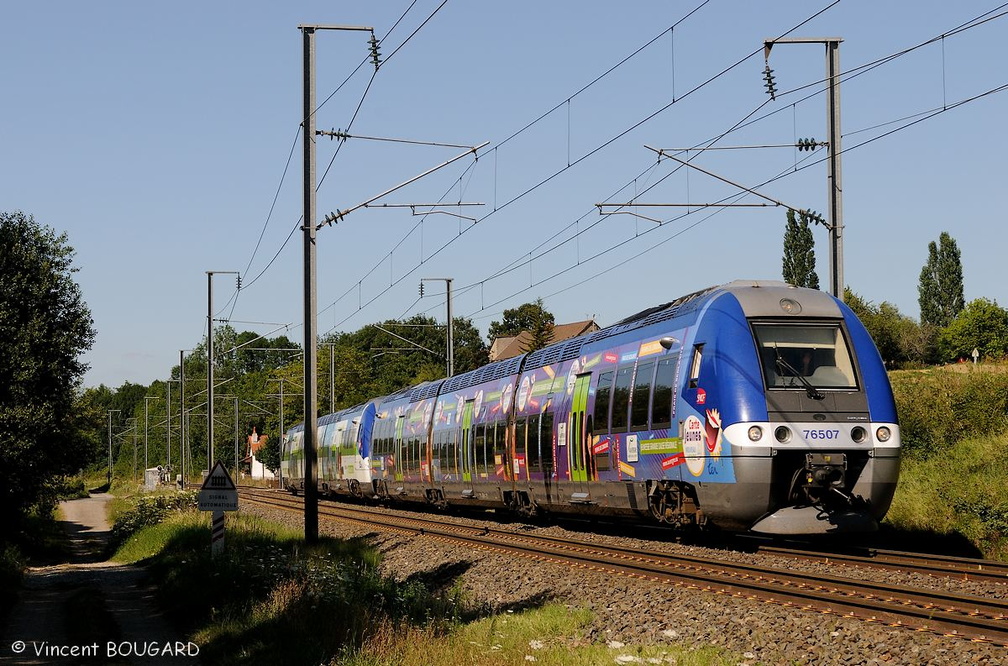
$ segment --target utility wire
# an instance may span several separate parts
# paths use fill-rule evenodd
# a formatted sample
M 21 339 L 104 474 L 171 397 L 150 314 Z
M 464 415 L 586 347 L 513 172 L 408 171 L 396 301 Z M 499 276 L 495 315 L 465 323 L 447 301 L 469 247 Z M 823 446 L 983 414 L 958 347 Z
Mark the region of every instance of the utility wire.
M 474 286 L 480 286 L 487 281 L 522 268 L 533 261 L 542 257 L 574 239 L 574 236 L 542 252 L 538 255 L 534 255 L 535 251 L 543 247 L 546 244 L 541 244 L 535 248 L 532 252 L 523 254 L 521 257 L 496 273 L 485 279 L 475 283 L 461 287 L 457 291 L 457 293 L 462 294 Z M 886 63 L 896 58 L 911 52 L 916 49 L 924 45 L 931 44 L 941 40 L 942 36 L 940 36 L 925 41 L 918 45 L 898 52 L 894 54 L 884 57 L 862 66 L 857 67 L 854 71 L 858 71 L 859 73 L 863 73 L 868 70 Z M 996 16 L 989 16 L 992 14 L 1002 8 L 998 8 L 980 16 L 970 20 L 945 33 L 944 36 L 953 35 L 977 26 L 1004 15 L 1005 14 L 999 14 Z M 728 131 L 731 132 L 738 128 L 747 126 L 780 111 L 778 110 L 751 121 L 737 124 L 736 127 Z M 700 151 L 716 149 L 712 144 L 719 139 L 709 140 L 709 141 L 707 146 L 702 148 L 698 147 L 694 148 Z M 581 235 L 589 231 L 599 223 L 597 222 L 594 224 L 590 225 L 585 229 L 578 232 L 575 236 Z M 824 158 L 805 165 L 805 167 L 820 163 L 826 159 Z M 804 98 L 801 101 L 807 100 L 819 92 L 817 92 Z M 775 178 L 758 186 L 761 187 L 777 179 Z M 796 92 L 809 86 L 803 86 L 795 89 Z M 663 180 L 672 174 L 668 174 L 660 180 Z M 583 220 L 585 216 L 583 216 L 577 220 Z M 528 289 L 523 289 L 517 293 L 520 293 Z M 993 91 L 988 91 L 988 93 L 997 91 L 997 88 Z M 569 224 L 565 229 L 566 231 L 570 226 Z M 1008 3 L 1007 3 L 1001 7 L 1008 6 Z M 720 135 L 723 137 L 727 133 Z M 748 117 L 752 116 L 751 112 Z M 923 114 L 915 114 L 915 116 Z M 795 169 L 796 172 L 799 169 Z
M 1008 11 L 1001 11 L 1008 7 L 1008 2 L 965 22 L 941 34 L 914 45 L 850 69 L 840 74 L 841 83 L 858 77 L 883 65 L 927 46 L 941 42 L 948 37 L 956 36 L 967 31 L 1008 15 Z M 783 97 L 813 87 L 818 87 L 827 82 L 829 78 L 823 78 L 778 94 L 777 97 Z M 813 95 L 803 98 L 800 102 L 825 92 L 824 90 L 817 90 Z
M 924 121 L 944 112 L 958 107 L 962 105 L 1008 89 L 1008 83 L 991 89 L 985 92 L 959 101 L 951 105 L 946 104 L 942 107 L 923 112 L 910 115 L 910 116 L 853 132 L 847 133 L 848 135 L 882 127 L 908 120 L 913 120 L 913 122 L 908 122 L 892 130 L 859 143 L 848 147 L 840 152 L 847 152 L 858 148 Z M 579 261 L 578 264 L 573 265 L 548 277 L 542 279 L 526 288 L 524 288 L 488 306 L 484 305 L 481 309 L 474 312 L 469 318 L 476 318 L 476 314 L 483 312 L 489 307 L 493 307 L 514 297 L 536 286 L 549 281 L 575 268 L 585 261 Z M 821 158 L 811 162 L 811 155 L 803 161 L 808 162 L 798 169 L 797 164 L 792 172 L 791 168 L 755 187 L 763 187 L 781 178 L 790 174 L 821 163 L 828 158 Z M 988 13 L 970 21 L 945 34 L 946 35 L 958 33 L 999 17 L 1005 14 L 991 17 L 987 16 L 993 12 Z M 698 224 L 709 219 L 714 215 L 723 211 L 716 211 L 702 220 L 676 233 L 672 237 L 633 256 L 632 258 L 638 258 L 681 234 L 683 231 L 694 228 Z M 920 46 L 916 46 L 909 49 L 906 49 L 891 56 L 877 60 L 870 64 L 873 68 L 890 61 L 895 58 L 910 52 Z M 507 272 L 521 268 L 524 263 L 528 263 L 547 254 L 561 246 L 562 243 L 541 253 L 537 258 L 530 255 L 528 261 L 516 266 L 510 267 Z M 586 261 L 591 261 L 604 255 L 631 241 L 635 240 L 640 236 L 638 235 L 633 238 L 628 240 L 585 260 Z M 593 279 L 597 276 L 604 275 L 615 268 L 615 266 L 593 276 L 588 279 Z M 931 44 L 940 40 L 940 37 L 928 40 L 921 44 Z M 549 295 L 551 297 L 569 289 L 576 285 L 571 286 Z M 458 293 L 464 293 L 467 288 L 471 285 L 458 289 Z M 863 71 L 868 70 L 863 66 L 856 69 Z M 751 123 L 739 123 L 736 127 L 746 125 Z M 496 277 L 503 272 L 499 272 L 490 278 Z M 646 234 L 655 229 L 645 231 Z M 687 212 L 686 214 L 680 217 L 680 218 L 691 213 Z M 709 145 L 706 149 L 713 149 Z M 563 243 L 569 242 L 569 239 Z
M 534 287 L 544 284 L 569 272 L 588 262 L 594 262 L 605 255 L 648 234 L 658 231 L 661 227 L 656 226 L 632 238 L 627 239 L 576 264 L 572 265 L 515 292 L 470 314 L 469 320 L 482 319 L 495 315 L 493 313 L 479 317 L 478 314 L 512 299 Z M 935 110 L 924 117 L 909 116 L 916 119 L 892 130 L 841 150 L 841 154 L 854 150 L 903 130 L 945 112 L 996 93 L 1008 91 L 1007 83 Z M 725 210 L 715 211 L 694 223 L 677 231 L 670 237 L 647 247 L 629 258 L 637 259 L 657 249 L 686 232 L 698 226 Z M 775 176 L 757 185 L 753 189 L 760 188 L 805 169 L 822 163 L 828 158 L 823 158 L 813 161 L 807 156 L 807 163 L 793 170 L 789 168 Z M 623 265 L 614 263 L 608 268 L 594 272 L 584 280 L 579 281 L 546 296 L 550 298 L 602 276 Z M 663 223 L 666 225 L 700 211 L 690 211 Z M 717 201 L 719 203 L 744 197 L 746 193 L 738 193 Z
M 500 148 L 544 119 L 586 91 L 614 71 L 652 45 L 709 3 L 709 0 L 703 2 L 653 38 L 623 58 L 604 72 L 565 99 L 554 106 L 497 144 L 494 148 Z
M 616 64 L 597 77 L 570 96 L 565 101 L 561 102 L 506 138 L 495 146 L 494 150 L 507 143 L 514 138 L 528 130 L 575 97 L 586 91 L 597 83 L 610 73 L 624 64 L 642 51 L 656 42 L 663 36 L 668 33 L 676 26 L 680 24 L 710 2 L 710 0 L 706 0 L 677 21 L 674 24 L 622 59 Z M 374 266 L 368 273 L 342 295 L 323 310 L 323 312 L 333 307 L 351 293 L 355 287 L 359 285 L 377 269 Z M 391 254 L 402 245 L 423 222 L 427 218 L 425 216 L 415 224 L 386 256 L 391 257 Z M 421 257 L 421 263 L 402 276 L 399 281 L 395 281 L 385 290 L 380 293 L 379 296 L 384 295 L 401 280 L 407 277 L 427 260 Z M 336 324 L 334 328 L 344 323 L 346 319 Z M 435 11 L 435 13 L 443 7 L 443 2 Z M 454 239 L 447 244 L 450 244 L 456 239 Z M 472 168 L 471 164 L 468 170 Z M 465 232 L 461 231 L 460 235 Z
M 841 74 L 841 80 L 846 81 L 897 58 L 910 53 L 923 46 L 932 44 L 942 39 L 942 34 L 913 46 L 856 67 Z M 783 106 L 755 118 L 742 125 L 737 129 L 744 129 L 757 124 L 765 120 L 824 93 L 826 90 L 818 89 L 793 102 L 790 106 Z M 1008 2 L 998 7 L 986 13 L 972 19 L 943 34 L 947 36 L 959 33 L 1008 14 L 1004 12 L 994 16 L 988 16 L 1008 6 Z M 783 97 L 816 85 L 820 86 L 828 80 L 824 78 L 812 83 L 778 93 L 776 97 Z
M 873 67 L 871 68 L 876 67 L 887 62 L 900 55 L 904 53 L 907 53 L 915 49 L 911 48 L 904 51 L 899 54 L 893 54 L 893 56 L 889 56 L 887 57 L 874 62 L 875 63 L 870 63 L 867 65 L 859 66 L 861 67 L 857 68 L 856 69 L 860 74 L 862 71 L 866 71 L 870 64 Z M 421 265 L 426 261 L 432 258 L 442 250 L 459 238 L 457 237 L 451 240 L 436 251 L 432 254 L 427 257 L 422 259 L 420 265 Z M 946 35 L 951 34 L 955 34 L 960 31 L 964 29 L 967 29 L 971 27 L 976 27 L 977 24 L 974 25 L 974 22 L 978 19 L 974 19 L 974 21 L 968 22 L 964 24 L 958 28 L 953 31 L 950 31 L 950 33 L 946 33 Z M 537 187 L 547 182 L 553 177 L 558 174 L 554 174 L 554 176 L 549 177 L 538 185 L 525 192 L 521 194 L 517 197 L 506 203 L 505 205 L 507 205 L 511 203 L 522 196 L 530 192 Z M 393 286 L 399 282 L 407 276 L 402 276 L 404 277 L 399 279 L 401 280 L 395 281 L 393 285 L 390 285 L 389 289 L 386 289 L 379 294 L 374 298 L 368 301 L 368 305 L 385 293 Z M 461 293 L 465 290 L 470 288 L 474 288 L 476 286 L 480 286 L 485 280 L 478 283 L 474 283 L 473 285 L 470 285 L 459 290 L 459 293 Z M 414 226 L 406 236 L 406 237 L 397 244 L 396 248 L 397 248 L 404 242 L 406 238 L 408 238 L 411 233 L 415 230 L 416 226 Z M 850 147 L 846 150 L 843 152 L 847 152 L 847 150 L 850 150 L 864 144 L 865 143 L 876 140 L 878 138 L 883 138 L 880 136 L 872 139 L 861 144 L 858 144 L 858 146 L 854 146 Z M 606 145 L 608 145 L 608 143 L 597 148 L 593 151 L 587 155 L 582 157 L 582 160 L 589 155 L 590 155 L 598 150 L 599 150 Z M 626 132 L 622 133 L 616 137 L 615 137 L 610 141 L 613 141 L 619 138 L 625 134 L 625 133 Z M 505 141 L 509 140 L 518 134 L 519 133 L 515 133 L 508 137 Z M 999 89 L 995 89 L 984 94 L 989 94 L 993 92 L 997 92 L 1001 90 Z M 759 118 L 748 123 L 746 123 L 746 125 L 751 124 L 754 122 L 759 122 Z M 415 267 L 406 275 L 410 274 L 414 271 L 419 267 L 419 265 Z M 527 128 L 532 126 L 536 121 L 533 121 L 533 123 L 531 123 L 524 128 L 522 129 L 527 129 Z M 416 303 L 412 304 L 407 310 L 408 313 L 415 305 Z M 654 116 L 652 115 L 647 118 L 643 121 L 641 121 L 642 123 L 647 121 L 648 120 Z M 493 214 L 494 213 L 490 213 L 487 215 L 480 219 L 486 219 L 486 218 Z M 562 230 L 556 234 L 554 234 L 553 238 L 554 238 L 558 235 L 564 231 Z M 349 319 L 349 316 L 339 324 L 335 325 L 338 326 L 343 323 L 348 319 Z M 984 22 L 991 20 L 993 20 L 993 18 L 998 18 L 996 17 L 987 18 Z M 359 289 L 360 285 L 359 281 L 354 287 Z M 363 307 L 365 307 L 363 304 L 362 306 L 358 308 L 357 312 L 359 312 Z M 822 10 L 823 11 L 833 6 L 834 5 L 830 5 Z M 545 116 L 549 114 L 549 112 L 547 112 L 547 113 L 540 117 L 540 119 L 545 117 Z M 925 44 L 929 43 L 933 43 L 934 40 L 930 40 L 927 42 L 925 42 Z M 485 306 L 483 309 L 477 311 L 477 312 L 481 312 L 486 310 Z M 668 107 L 664 107 L 664 108 L 658 111 L 657 113 L 659 113 Z M 772 113 L 770 114 L 766 114 L 763 118 L 769 117 Z M 806 168 L 812 164 L 808 164 L 801 168 Z M 523 260 L 525 256 L 530 256 L 527 254 L 523 254 L 522 256 Z M 899 129 L 903 129 L 903 127 L 893 130 L 895 131 L 899 131 Z M 521 293 L 521 291 L 524 291 L 528 289 L 524 289 L 516 293 Z M 546 254 L 545 252 L 539 255 L 540 256 Z M 736 63 L 736 65 L 731 66 L 734 67 L 736 66 L 740 63 Z M 336 301 L 342 300 L 343 297 L 339 297 L 341 298 Z M 528 262 L 523 262 L 519 260 L 520 263 L 526 263 Z M 351 293 L 352 289 L 347 292 L 347 293 Z M 729 70 L 725 70 L 726 73 L 728 71 L 732 68 L 729 68 Z M 463 230 L 460 234 L 460 235 L 465 232 Z M 386 256 L 391 257 L 391 252 L 390 254 Z M 949 108 L 955 108 L 953 107 L 958 105 L 956 105 L 952 105 L 954 106 Z M 710 215 L 708 217 L 703 219 L 709 219 Z M 814 16 L 809 19 L 806 20 L 812 20 L 810 19 L 815 17 Z M 640 122 L 639 124 L 634 126 L 635 127 L 639 126 Z M 571 165 L 572 166 L 578 162 L 576 162 Z M 569 228 L 569 224 L 565 229 Z M 568 241 L 564 241 L 568 243 L 570 239 L 569 238 Z M 792 29 L 793 30 L 795 29 L 799 26 L 795 26 L 797 27 Z M 562 104 L 557 107 L 555 108 L 559 108 Z M 892 132 L 885 134 L 887 135 L 891 133 L 893 133 Z M 371 273 L 372 272 L 376 269 L 372 269 L 372 270 Z M 350 315 L 351 316 L 356 313 L 356 312 Z M 813 96 L 814 95 L 809 95 L 809 97 Z M 976 97 L 978 98 L 982 96 L 983 95 Z M 919 48 L 919 46 L 917 47 L 913 47 L 915 48 Z M 795 90 L 800 90 L 801 88 L 797 89 Z M 331 304 L 335 306 L 335 303 Z M 835 5 L 837 3 L 832 3 Z M 806 87 L 808 86 L 804 86 L 802 88 Z M 498 148 L 499 146 L 501 144 L 498 144 Z M 584 217 L 580 218 L 578 219 L 584 219 L 582 218 Z M 637 237 L 641 236 L 639 234 Z M 542 244 L 540 244 L 541 248 Z M 692 225 L 691 227 L 688 228 L 692 228 Z M 792 31 L 787 31 L 790 32 Z M 784 33 L 787 34 L 789 33 Z M 718 77 L 713 77 L 716 78 Z M 689 91 L 692 92 L 694 91 Z M 777 112 L 772 112 L 775 113 Z M 930 117 L 932 116 L 927 116 Z M 626 130 L 629 131 L 631 130 Z M 881 135 L 884 136 L 886 135 Z M 563 171 L 562 169 L 561 172 Z M 585 232 L 580 232 L 583 233 Z M 647 233 L 649 232 L 644 232 Z M 585 262 L 580 262 L 583 263 Z M 495 276 L 490 276 L 493 277 Z M 489 279 L 491 278 L 486 278 Z M 540 283 L 542 282 L 541 280 Z M 370 275 L 370 271 L 369 274 Z
M 505 203 L 501 206 L 480 219 L 481 222 L 503 208 L 548 182 L 561 173 L 587 158 L 645 123 L 677 103 L 691 95 L 732 70 L 762 51 L 762 48 L 758 48 L 700 84 L 696 86 L 674 101 L 670 102 L 640 121 L 628 128 L 573 162 L 570 166 L 562 168 L 552 175 Z M 825 12 L 837 4 L 840 0 L 837 0 L 799 23 L 783 33 L 780 37 L 786 36 Z M 513 266 L 517 261 L 520 266 L 526 264 L 524 257 L 530 253 L 523 253 L 522 257 L 508 266 Z M 747 114 L 746 119 L 750 117 L 760 108 L 766 105 L 766 101 L 754 111 Z M 709 142 L 713 144 L 729 132 L 725 132 L 717 138 Z M 741 123 L 736 123 L 734 130 Z M 588 229 L 580 233 L 586 233 Z
M 291 163 L 292 158 L 296 148 L 298 139 L 301 133 L 302 128 L 299 124 L 285 165 L 267 216 L 254 249 L 244 272 L 246 275 L 250 270 L 252 264 L 259 249 L 266 230 L 272 217 L 278 198 Z M 251 281 L 247 282 L 244 286 L 246 288 L 252 285 L 262 273 Z
M 675 101 L 667 104 L 622 132 L 611 138 L 567 166 L 554 173 L 530 188 L 514 197 L 503 205 L 479 219 L 478 222 L 485 220 L 498 211 L 522 198 L 551 181 L 556 177 L 618 140 L 641 125 L 652 119 L 666 110 L 673 104 L 688 96 L 707 85 L 712 81 L 721 76 L 762 50 L 757 49 L 746 57 L 716 75 L 710 79 L 700 84 Z M 465 233 L 467 228 L 441 246 L 403 276 L 399 281 L 411 274 L 425 262 L 430 260 L 452 244 Z M 372 303 L 390 290 L 397 282 L 383 290 L 365 304 L 361 304 L 356 311 L 350 314 L 341 321 L 335 324 L 333 328 L 337 328 L 355 314 Z M 552 111 L 544 114 L 522 129 L 503 140 L 508 141 L 549 115 Z M 814 18 L 840 1 L 836 0 L 834 2 L 790 30 L 787 34 Z M 685 16 L 677 24 L 694 13 L 710 1 L 705 0 L 700 5 Z M 488 148 L 486 152 L 499 148 L 500 144 L 492 148 Z M 567 102 L 565 101 L 552 109 L 560 108 Z M 579 93 L 591 86 L 594 82 L 578 91 Z M 619 64 L 625 63 L 628 58 L 624 58 Z M 653 43 L 656 39 L 652 39 L 648 44 Z M 595 81 L 599 80 L 603 77 L 598 77 Z M 361 284 L 360 280 L 357 285 Z
M 281 190 L 291 163 L 292 158 L 297 145 L 297 141 L 303 128 L 303 124 L 299 124 L 279 183 L 268 214 L 254 249 L 246 267 L 244 273 L 248 273 L 260 247 L 263 238 L 272 216 Z M 244 283 L 243 288 L 249 287 L 253 284 L 265 273 L 289 242 L 295 232 L 301 223 L 302 217 L 274 256 L 267 264 L 265 268 L 261 271 L 251 280 Z M 317 106 L 313 112 L 316 113 L 328 102 L 350 81 L 363 65 L 368 62 L 369 57 L 365 57 L 342 83 L 325 98 L 322 103 Z M 399 25 L 416 4 L 417 0 L 413 0 L 410 4 L 388 31 L 382 41 L 392 34 Z M 404 44 L 416 34 L 418 28 L 402 43 Z M 386 63 L 392 54 L 385 58 Z M 423 22 L 429 21 L 433 14 Z M 395 50 L 397 51 L 403 46 L 401 45 Z M 368 89 L 372 83 L 369 80 Z M 237 303 L 237 298 L 235 298 L 235 306 Z M 373 81 L 374 76 L 372 75 L 371 81 Z M 361 108 L 359 104 L 357 111 Z M 234 308 L 232 307 L 232 316 Z

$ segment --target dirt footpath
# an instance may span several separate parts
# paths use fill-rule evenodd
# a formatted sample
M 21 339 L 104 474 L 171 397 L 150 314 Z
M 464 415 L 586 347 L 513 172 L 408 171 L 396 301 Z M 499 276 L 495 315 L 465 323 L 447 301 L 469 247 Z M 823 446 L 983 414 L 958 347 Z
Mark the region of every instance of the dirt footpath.
M 19 601 L 10 614 L 8 623 L 0 632 L 0 663 L 24 664 L 198 664 L 198 648 L 174 632 L 157 609 L 153 599 L 154 591 L 144 580 L 144 569 L 102 560 L 110 529 L 106 519 L 105 506 L 111 496 L 98 494 L 88 498 L 66 502 L 61 505 L 64 520 L 60 522 L 72 544 L 72 562 L 51 566 L 29 568 Z

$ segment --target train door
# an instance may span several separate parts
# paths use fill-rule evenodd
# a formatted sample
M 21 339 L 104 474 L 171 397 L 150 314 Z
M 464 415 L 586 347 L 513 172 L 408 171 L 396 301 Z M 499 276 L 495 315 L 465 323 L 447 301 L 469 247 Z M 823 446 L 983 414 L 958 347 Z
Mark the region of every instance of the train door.
M 400 482 L 404 482 L 404 470 L 407 464 L 406 446 L 403 437 L 404 426 L 406 418 L 404 414 L 397 416 L 395 425 L 391 464 L 394 480 Z
M 467 488 L 472 489 L 474 461 L 474 446 L 472 422 L 473 418 L 474 400 L 467 400 L 464 405 L 461 421 L 460 446 L 460 450 L 462 458 L 461 463 L 461 476 Z
M 586 412 L 591 373 L 576 376 L 568 427 L 570 443 L 568 448 L 569 466 L 572 481 L 580 492 L 587 492 L 586 484 L 589 479 L 589 458 L 590 438 L 586 430 Z
M 540 453 L 540 465 L 542 469 L 546 504 L 551 504 L 554 500 L 553 496 L 554 492 L 553 484 L 555 467 L 554 462 L 553 423 L 553 413 L 545 409 L 537 419 L 539 434 L 538 438 Z
M 346 427 L 346 421 L 341 421 L 330 426 L 335 429 L 332 440 L 333 444 L 334 464 L 336 468 L 336 478 L 341 481 L 345 479 L 343 463 L 344 434 Z
M 325 488 L 329 485 L 329 481 L 333 480 L 333 476 L 330 471 L 331 465 L 326 446 L 326 434 L 330 426 L 328 425 L 319 425 L 316 431 L 316 468 L 317 480 L 320 488 Z

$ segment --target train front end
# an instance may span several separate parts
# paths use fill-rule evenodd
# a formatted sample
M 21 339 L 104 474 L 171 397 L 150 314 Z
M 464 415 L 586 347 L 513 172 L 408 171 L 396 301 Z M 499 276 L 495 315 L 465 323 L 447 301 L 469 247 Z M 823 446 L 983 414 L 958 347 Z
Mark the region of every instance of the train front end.
M 706 336 L 714 345 L 707 351 L 720 354 L 721 376 L 710 383 L 734 387 L 733 406 L 721 413 L 725 440 L 731 443 L 735 481 L 712 509 L 738 517 L 752 531 L 777 535 L 863 532 L 874 531 L 889 508 L 896 486 L 900 463 L 900 435 L 894 399 L 882 359 L 863 325 L 847 306 L 825 293 L 774 283 L 737 283 L 727 286 L 729 297 L 716 300 L 704 320 L 718 329 Z

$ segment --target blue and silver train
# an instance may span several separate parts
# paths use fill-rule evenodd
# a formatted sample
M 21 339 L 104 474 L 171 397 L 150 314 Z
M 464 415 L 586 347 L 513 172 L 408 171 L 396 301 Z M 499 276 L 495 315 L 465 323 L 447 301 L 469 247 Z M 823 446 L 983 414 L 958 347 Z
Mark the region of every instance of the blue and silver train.
M 607 328 L 448 378 L 415 386 L 321 418 L 318 425 L 319 492 L 401 502 L 511 510 L 519 514 L 604 514 L 653 520 L 679 527 L 703 527 L 777 534 L 810 534 L 873 531 L 890 506 L 900 467 L 900 436 L 895 403 L 882 359 L 863 325 L 846 305 L 826 293 L 768 281 L 740 281 L 706 289 L 636 314 Z M 285 435 L 281 465 L 288 491 L 304 490 L 302 425 Z

